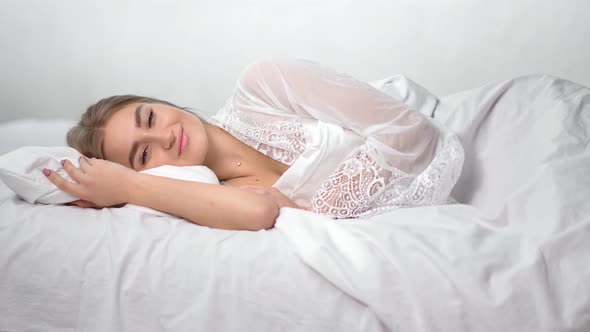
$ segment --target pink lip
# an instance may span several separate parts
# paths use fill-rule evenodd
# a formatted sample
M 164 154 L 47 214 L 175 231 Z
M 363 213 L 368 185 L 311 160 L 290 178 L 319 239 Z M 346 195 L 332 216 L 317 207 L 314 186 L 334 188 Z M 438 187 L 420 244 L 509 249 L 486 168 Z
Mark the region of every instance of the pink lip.
M 179 155 L 184 151 L 186 146 L 188 143 L 188 137 L 186 134 L 184 130 L 185 129 L 181 127 L 181 130 L 179 136 Z

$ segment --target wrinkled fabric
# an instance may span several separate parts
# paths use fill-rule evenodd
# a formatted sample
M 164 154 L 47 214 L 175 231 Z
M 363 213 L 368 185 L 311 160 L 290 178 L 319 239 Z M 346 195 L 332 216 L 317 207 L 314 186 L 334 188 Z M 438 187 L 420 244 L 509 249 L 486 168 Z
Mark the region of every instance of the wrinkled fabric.
M 573 332 L 590 332 L 590 89 L 568 81 L 545 75 L 531 75 L 485 86 L 441 99 L 434 115 L 457 132 L 467 152 L 466 169 L 456 186 L 457 199 L 465 203 L 397 210 L 370 218 L 342 223 L 292 208 L 282 212 L 275 227 L 286 236 L 304 262 L 343 291 L 373 309 L 389 331 L 518 332 L 522 331 Z
M 81 154 L 73 148 L 64 146 L 49 147 L 39 146 L 25 146 L 0 156 L 0 180 L 21 198 L 29 203 L 56 204 L 62 204 L 78 200 L 79 198 L 59 189 L 41 172 L 45 168 L 53 170 L 67 181 L 76 182 L 63 168 L 60 161 L 67 160 L 78 168 Z M 220 184 L 216 174 L 205 166 L 179 166 L 163 165 L 158 167 L 144 170 L 140 172 L 151 175 L 212 184 Z M 167 216 L 170 214 L 153 209 L 132 204 L 126 204 L 124 208 L 132 208 L 155 215 Z
M 173 331 L 310 331 L 327 332 L 336 331 L 359 332 L 369 331 L 386 332 L 373 311 L 342 292 L 305 265 L 293 251 L 282 234 L 273 230 L 256 232 L 219 230 L 199 226 L 174 216 L 156 216 L 144 210 L 125 208 L 84 209 L 72 206 L 33 204 L 21 200 L 0 181 L 0 331 L 135 331 L 150 332 Z
M 337 218 L 351 218 L 379 213 L 392 208 L 421 206 L 446 203 L 450 192 L 460 173 L 463 160 L 463 150 L 456 136 L 439 124 L 387 94 L 365 83 L 310 62 L 297 61 L 293 62 L 261 62 L 250 65 L 239 79 L 235 92 L 225 105 L 212 119 L 214 124 L 219 125 L 245 143 L 272 158 L 290 166 L 274 186 L 301 206 L 313 208 L 315 212 Z
M 457 188 L 461 202 L 466 194 L 471 203 L 392 210 L 370 218 L 352 219 L 342 222 L 307 211 L 283 208 L 274 230 L 254 232 L 216 230 L 195 225 L 173 216 L 156 217 L 141 211 L 111 208 L 99 210 L 55 205 L 27 204 L 0 182 L 0 330 L 11 331 L 319 331 L 388 331 L 519 332 L 523 331 L 590 332 L 590 172 L 590 90 L 570 82 L 544 76 L 531 76 L 488 86 L 442 99 L 435 115 L 458 132 L 467 151 L 476 151 L 472 172 L 463 172 Z M 335 124 L 324 130 L 344 130 Z M 514 123 L 513 130 L 503 127 Z

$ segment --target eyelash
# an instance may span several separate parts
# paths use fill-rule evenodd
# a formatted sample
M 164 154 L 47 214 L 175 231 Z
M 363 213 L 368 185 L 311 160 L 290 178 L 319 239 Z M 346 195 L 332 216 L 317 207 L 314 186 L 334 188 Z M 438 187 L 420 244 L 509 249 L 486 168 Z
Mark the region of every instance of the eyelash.
M 153 123 L 153 120 L 154 114 L 153 110 L 150 110 L 148 120 L 148 126 L 150 129 Z
M 153 110 L 150 110 L 148 118 L 148 128 L 151 128 L 153 124 L 153 120 L 154 114 Z M 144 165 L 145 165 L 147 157 L 147 151 L 148 147 L 146 145 L 146 147 L 143 151 L 141 157 L 141 164 Z

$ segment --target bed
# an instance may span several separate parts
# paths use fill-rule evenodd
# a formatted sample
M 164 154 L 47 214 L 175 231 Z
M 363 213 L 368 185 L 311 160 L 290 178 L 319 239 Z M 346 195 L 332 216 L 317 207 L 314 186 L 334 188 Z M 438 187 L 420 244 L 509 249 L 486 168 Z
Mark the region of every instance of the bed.
M 461 176 L 452 193 L 457 204 L 395 210 L 372 218 L 336 221 L 307 211 L 283 208 L 273 230 L 253 232 L 225 231 L 196 226 L 178 218 L 128 208 L 91 210 L 69 206 L 26 203 L 0 182 L 0 331 L 458 331 L 590 331 L 590 89 L 575 83 L 546 75 L 532 75 L 492 84 L 438 99 L 399 75 L 373 84 L 427 113 L 457 133 L 465 149 L 466 159 Z M 62 136 L 71 121 L 22 121 L 0 125 L 0 154 L 22 145 L 42 144 L 63 145 Z M 22 132 L 38 133 L 19 141 Z M 55 128 L 52 134 L 38 128 Z

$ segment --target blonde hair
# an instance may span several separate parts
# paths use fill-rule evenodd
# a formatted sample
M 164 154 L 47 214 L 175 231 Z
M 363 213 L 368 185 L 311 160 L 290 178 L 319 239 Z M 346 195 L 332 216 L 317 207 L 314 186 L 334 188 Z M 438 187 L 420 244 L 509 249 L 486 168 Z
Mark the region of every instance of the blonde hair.
M 77 125 L 69 130 L 67 134 L 67 144 L 89 158 L 105 159 L 103 150 L 104 128 L 107 122 L 114 113 L 128 105 L 136 103 L 152 103 L 169 105 L 191 113 L 198 117 L 197 115 L 185 108 L 179 107 L 171 103 L 166 101 L 148 97 L 133 95 L 117 95 L 105 98 L 90 106 L 87 109 L 82 115 Z

